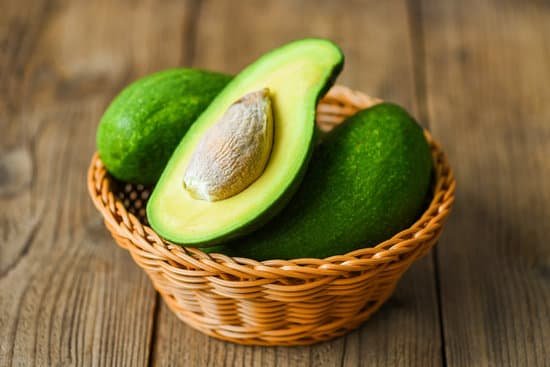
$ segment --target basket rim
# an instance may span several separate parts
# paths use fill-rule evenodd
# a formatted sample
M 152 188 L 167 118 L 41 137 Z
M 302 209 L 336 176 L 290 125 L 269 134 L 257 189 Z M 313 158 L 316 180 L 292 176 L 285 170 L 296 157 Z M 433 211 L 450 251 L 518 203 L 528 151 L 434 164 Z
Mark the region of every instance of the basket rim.
M 429 205 L 418 219 L 409 227 L 395 234 L 390 238 L 374 246 L 356 249 L 347 253 L 323 258 L 298 258 L 289 260 L 273 259 L 260 261 L 241 257 L 232 257 L 218 253 L 207 254 L 198 248 L 186 247 L 172 243 L 160 237 L 151 227 L 140 222 L 136 216 L 126 210 L 122 202 L 111 191 L 111 179 L 97 152 L 94 153 L 88 169 L 87 180 L 88 191 L 95 206 L 102 213 L 105 223 L 110 231 L 127 240 L 128 250 L 139 251 L 140 255 L 152 261 L 164 260 L 165 265 L 173 268 L 198 269 L 205 270 L 209 275 L 223 273 L 239 278 L 279 278 L 283 277 L 314 278 L 320 275 L 337 276 L 342 272 L 351 272 L 362 271 L 376 263 L 390 263 L 411 253 L 416 253 L 423 239 L 436 241 L 454 203 L 456 182 L 446 154 L 425 128 L 424 133 L 430 146 L 434 165 L 435 178 L 433 186 L 433 195 Z M 355 91 L 343 86 L 334 86 L 320 102 L 318 111 L 333 104 L 343 106 L 350 105 L 355 111 L 381 102 L 361 92 Z

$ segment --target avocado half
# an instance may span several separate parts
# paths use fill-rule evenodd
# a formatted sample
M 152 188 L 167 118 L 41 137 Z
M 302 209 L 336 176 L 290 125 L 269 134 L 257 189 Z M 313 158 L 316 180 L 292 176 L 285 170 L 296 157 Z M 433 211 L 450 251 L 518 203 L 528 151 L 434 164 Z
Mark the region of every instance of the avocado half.
M 287 44 L 264 55 L 241 72 L 228 84 L 196 121 L 183 138 L 170 159 L 148 202 L 147 209 L 148 220 L 155 231 L 168 240 L 176 243 L 200 247 L 220 243 L 247 233 L 263 224 L 282 209 L 301 181 L 310 158 L 315 139 L 315 114 L 318 100 L 330 87 L 342 68 L 344 57 L 339 47 L 325 39 L 304 39 Z M 264 171 L 258 179 L 241 192 L 227 199 L 212 202 L 195 199 L 184 189 L 183 178 L 193 153 L 201 139 L 211 126 L 217 122 L 231 105 L 245 95 L 263 88 L 270 88 L 274 131 L 271 153 Z

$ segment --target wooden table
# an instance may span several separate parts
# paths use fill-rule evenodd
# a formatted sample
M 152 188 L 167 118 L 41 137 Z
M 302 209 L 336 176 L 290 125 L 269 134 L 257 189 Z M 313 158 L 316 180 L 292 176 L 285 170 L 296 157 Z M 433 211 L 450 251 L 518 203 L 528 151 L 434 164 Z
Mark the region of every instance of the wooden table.
M 0 274 L 0 365 L 224 366 L 546 366 L 550 365 L 550 3 L 546 1 L 358 1 L 296 0 L 260 1 L 88 1 L 0 0 Z M 435 252 L 413 266 L 401 282 L 394 296 L 370 321 L 345 337 L 311 347 L 287 348 L 244 347 L 210 339 L 178 321 L 157 296 L 145 275 L 125 252 L 114 245 L 86 194 L 85 172 L 95 145 L 95 131 L 99 118 L 112 97 L 128 82 L 155 70 L 184 65 L 235 73 L 263 52 L 292 39 L 313 35 L 332 38 L 342 46 L 348 60 L 339 82 L 408 107 L 445 147 L 457 176 L 458 190 L 454 212 Z

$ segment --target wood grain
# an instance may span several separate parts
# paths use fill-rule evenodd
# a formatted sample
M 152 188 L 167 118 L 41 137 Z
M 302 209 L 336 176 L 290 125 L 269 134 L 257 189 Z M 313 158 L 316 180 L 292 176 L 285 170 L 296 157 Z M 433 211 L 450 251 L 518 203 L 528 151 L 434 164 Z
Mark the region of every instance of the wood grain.
M 294 39 L 310 36 L 328 37 L 340 44 L 346 56 L 345 70 L 339 82 L 405 105 L 414 110 L 415 92 L 413 80 L 413 65 L 406 4 L 401 1 L 350 1 L 346 4 L 330 1 L 297 1 L 286 0 L 273 2 L 241 1 L 237 8 L 231 1 L 208 1 L 201 3 L 197 25 L 193 65 L 234 74 L 265 51 Z M 392 300 L 362 328 L 343 338 L 311 347 L 283 348 L 248 347 L 229 344 L 207 337 L 185 325 L 174 316 L 164 304 L 160 309 L 156 332 L 157 338 L 153 357 L 154 365 L 225 366 L 325 366 L 339 365 L 348 366 L 425 366 L 440 365 L 440 336 L 434 278 L 431 259 L 427 258 L 415 265 L 402 281 Z
M 2 131 L 0 135 L 0 229 L 2 241 L 0 248 L 0 365 L 101 365 L 134 366 L 147 364 L 152 343 L 155 303 L 155 293 L 145 275 L 135 266 L 127 253 L 115 247 L 86 193 L 85 172 L 95 145 L 95 128 L 108 100 L 128 81 L 153 70 L 175 66 L 188 56 L 181 30 L 189 27 L 191 2 L 113 2 L 104 0 L 92 2 L 78 1 L 37 2 L 32 1 L 2 2 L 0 70 L 0 119 Z M 157 22 L 159 15 L 167 22 Z
M 550 213 L 550 90 L 547 85 L 550 78 L 550 8 L 547 2 L 485 1 L 422 1 L 419 14 L 424 25 L 427 99 L 430 124 L 435 137 L 443 143 L 455 170 L 459 189 L 455 209 L 438 249 L 442 297 L 444 336 L 448 366 L 548 366 L 550 359 Z

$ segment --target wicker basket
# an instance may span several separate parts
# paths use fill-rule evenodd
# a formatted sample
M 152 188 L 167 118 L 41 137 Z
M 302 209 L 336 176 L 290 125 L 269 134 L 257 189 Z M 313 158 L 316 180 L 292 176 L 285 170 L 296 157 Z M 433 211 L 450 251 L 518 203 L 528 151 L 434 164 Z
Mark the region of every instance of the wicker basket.
M 144 208 L 150 191 L 142 186 L 118 183 L 109 176 L 97 154 L 93 157 L 88 174 L 88 186 L 93 202 L 102 214 L 107 227 L 118 244 L 129 251 L 136 263 L 145 270 L 171 310 L 182 320 L 194 328 L 217 338 L 242 344 L 263 345 L 306 345 L 333 338 L 357 327 L 379 308 L 393 292 L 397 282 L 413 261 L 427 253 L 437 240 L 454 201 L 455 181 L 444 153 L 426 131 L 432 150 L 436 175 L 433 198 L 428 208 L 415 224 L 379 245 L 324 259 L 269 260 L 261 262 L 244 258 L 233 258 L 220 254 L 207 254 L 195 248 L 185 248 L 166 242 L 147 225 Z M 332 88 L 319 105 L 317 119 L 322 129 L 327 130 L 358 110 L 376 104 L 378 100 L 340 86 Z

